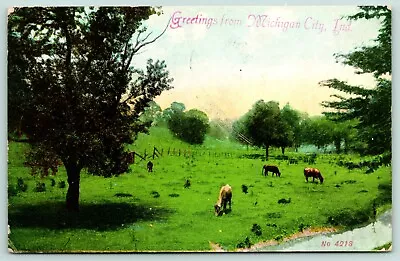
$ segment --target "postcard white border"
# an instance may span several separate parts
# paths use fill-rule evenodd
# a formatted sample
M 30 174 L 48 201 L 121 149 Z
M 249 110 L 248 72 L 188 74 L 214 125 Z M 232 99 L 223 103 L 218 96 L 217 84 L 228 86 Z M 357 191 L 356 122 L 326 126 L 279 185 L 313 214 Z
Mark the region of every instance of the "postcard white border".
M 52 260 L 56 257 L 59 261 L 73 259 L 102 261 L 117 258 L 123 260 L 155 260 L 162 259 L 168 261 L 187 260 L 196 261 L 205 259 L 209 260 L 230 261 L 250 258 L 254 260 L 289 260 L 294 258 L 298 261 L 310 261 L 323 259 L 328 261 L 340 259 L 341 261 L 361 258 L 365 261 L 372 261 L 377 259 L 394 260 L 400 260 L 400 245 L 398 239 L 398 223 L 394 220 L 399 220 L 399 208 L 393 203 L 393 251 L 389 253 L 271 253 L 249 254 L 237 254 L 233 253 L 225 254 L 117 254 L 98 255 L 78 254 L 57 255 L 51 254 L 43 255 L 39 254 L 21 255 L 9 254 L 6 247 L 7 233 L 7 141 L 7 73 L 6 69 L 7 49 L 7 8 L 11 6 L 37 6 L 46 5 L 69 6 L 96 5 L 159 5 L 163 6 L 172 5 L 262 5 L 266 6 L 271 5 L 380 5 L 387 4 L 392 6 L 392 67 L 393 82 L 392 95 L 392 121 L 393 161 L 392 165 L 393 175 L 393 186 L 400 186 L 399 176 L 400 164 L 394 159 L 399 159 L 400 145 L 400 127 L 399 116 L 400 112 L 399 95 L 400 81 L 398 77 L 400 73 L 400 1 L 364 0 L 333 0 L 240 0 L 234 1 L 224 0 L 197 0 L 193 1 L 175 0 L 151 0 L 147 1 L 141 0 L 134 1 L 124 0 L 101 0 L 97 1 L 87 0 L 37 0 L 29 1 L 25 0 L 0 1 L 1 11 L 1 36 L 0 48 L 1 64 L 0 77 L 1 81 L 0 96 L 0 146 L 0 192 L 1 197 L 0 204 L 1 208 L 0 221 L 0 260 L 16 260 L 27 259 L 37 261 Z M 393 202 L 398 202 L 400 193 L 398 189 L 393 189 Z

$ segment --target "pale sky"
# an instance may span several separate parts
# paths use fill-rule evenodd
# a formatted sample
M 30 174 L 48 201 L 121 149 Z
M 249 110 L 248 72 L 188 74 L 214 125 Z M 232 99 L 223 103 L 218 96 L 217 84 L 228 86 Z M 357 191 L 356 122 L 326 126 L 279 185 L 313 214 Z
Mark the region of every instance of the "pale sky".
M 155 101 L 164 109 L 174 101 L 183 102 L 188 109 L 197 108 L 207 113 L 210 118 L 237 118 L 247 112 L 256 101 L 261 99 L 278 101 L 282 108 L 287 102 L 294 108 L 312 115 L 319 115 L 323 110 L 319 103 L 329 99 L 334 90 L 318 86 L 318 82 L 332 78 L 336 78 L 347 81 L 351 84 L 371 87 L 375 84 L 372 75 L 356 75 L 353 68 L 335 62 L 334 53 L 347 53 L 357 47 L 370 44 L 377 35 L 380 23 L 375 20 L 367 21 L 363 20 L 355 21 L 340 20 L 339 24 L 348 31 L 333 32 L 337 20 L 344 15 L 354 14 L 359 10 L 354 6 L 277 6 L 265 7 L 257 6 L 199 7 L 187 6 L 185 7 L 163 7 L 164 14 L 160 16 L 152 16 L 147 22 L 149 29 L 155 35 L 163 30 L 173 15 L 166 33 L 155 43 L 147 46 L 144 52 L 135 57 L 134 65 L 144 68 L 147 58 L 165 60 L 171 75 L 174 79 L 173 89 L 162 93 Z M 195 19 L 196 16 L 210 22 L 209 26 Z M 255 22 L 256 17 L 259 21 L 258 26 Z

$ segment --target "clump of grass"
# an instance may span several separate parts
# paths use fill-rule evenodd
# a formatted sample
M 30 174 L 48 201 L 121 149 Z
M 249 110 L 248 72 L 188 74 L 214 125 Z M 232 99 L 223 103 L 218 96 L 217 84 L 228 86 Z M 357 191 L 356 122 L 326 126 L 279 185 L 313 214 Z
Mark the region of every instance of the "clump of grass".
M 346 180 L 342 182 L 340 183 L 342 184 L 353 184 L 357 182 L 356 180 Z
M 301 232 L 308 226 L 304 225 L 306 224 L 300 223 L 298 227 L 298 231 Z
M 287 199 L 283 198 L 278 200 L 278 204 L 287 204 L 291 203 L 291 198 Z
M 267 223 L 266 226 L 269 227 L 275 227 L 276 229 L 277 225 L 274 223 Z
M 237 244 L 237 248 L 250 248 L 252 244 L 248 236 L 245 236 L 247 237 L 243 240 L 245 241 L 240 242 Z
M 9 185 L 8 188 L 8 196 L 14 196 L 18 195 L 19 190 L 18 192 L 18 190 L 15 186 L 11 185 Z
M 241 185 L 242 191 L 243 193 L 247 194 L 248 192 L 248 187 L 244 184 Z
M 41 182 L 37 182 L 36 185 L 35 189 L 33 190 L 36 192 L 45 192 L 46 190 L 46 188 L 45 183 Z
M 253 224 L 251 231 L 251 233 L 252 231 L 255 235 L 260 236 L 262 235 L 262 231 L 261 226 L 255 223 L 256 224 Z
M 281 218 L 282 214 L 278 212 L 271 212 L 266 214 L 266 218 Z
M 18 191 L 26 192 L 27 190 L 28 185 L 27 187 L 27 185 L 22 178 L 19 177 L 17 180 L 17 187 Z
M 191 184 L 191 181 L 188 179 L 186 179 L 186 181 L 184 185 L 184 188 L 190 188 Z
M 168 197 L 179 197 L 179 194 L 173 193 L 168 195 L 170 196 Z
M 152 191 L 150 194 L 154 197 L 152 198 L 156 198 L 160 197 L 160 194 L 156 191 Z
M 343 209 L 341 210 L 340 210 L 336 213 L 329 216 L 327 220 L 328 224 L 336 226 L 341 225 L 352 228 L 360 225 L 365 223 L 370 220 L 370 216 L 372 216 L 372 208 L 371 211 L 365 210 L 357 210 L 355 211 L 351 209 Z
M 117 193 L 113 196 L 120 197 L 133 197 L 133 195 L 128 193 Z

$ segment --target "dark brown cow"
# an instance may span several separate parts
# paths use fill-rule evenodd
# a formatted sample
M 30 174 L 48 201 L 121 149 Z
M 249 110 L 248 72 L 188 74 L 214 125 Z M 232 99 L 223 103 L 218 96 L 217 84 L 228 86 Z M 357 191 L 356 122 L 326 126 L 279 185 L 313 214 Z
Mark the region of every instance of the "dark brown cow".
M 153 164 L 150 160 L 147 164 L 147 168 L 148 172 L 153 172 Z
M 304 171 L 304 175 L 306 179 L 307 183 L 308 182 L 308 178 L 311 177 L 313 178 L 313 183 L 316 177 L 317 178 L 319 179 L 321 184 L 322 184 L 324 179 L 321 174 L 319 170 L 315 168 L 305 168 Z
M 272 177 L 274 174 L 279 177 L 281 176 L 281 174 L 278 167 L 274 165 L 264 165 L 262 169 L 262 173 L 264 176 L 268 176 L 268 172 L 272 172 Z
M 219 197 L 217 202 L 214 206 L 215 214 L 217 216 L 219 216 L 224 213 L 227 209 L 226 210 L 226 205 L 229 204 L 229 209 L 231 210 L 232 190 L 232 189 L 228 184 L 226 185 L 221 187 L 219 194 Z

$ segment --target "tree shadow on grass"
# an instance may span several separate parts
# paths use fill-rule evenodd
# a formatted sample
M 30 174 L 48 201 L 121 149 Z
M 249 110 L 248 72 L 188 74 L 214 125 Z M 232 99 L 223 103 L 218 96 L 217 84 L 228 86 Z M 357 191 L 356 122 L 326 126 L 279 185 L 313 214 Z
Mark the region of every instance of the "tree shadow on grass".
M 168 218 L 174 211 L 170 209 L 144 204 L 114 203 L 90 204 L 81 203 L 79 212 L 68 212 L 65 208 L 65 202 L 51 202 L 34 205 L 28 204 L 23 205 L 19 205 L 14 209 L 9 209 L 9 225 L 12 227 L 21 227 L 59 229 L 68 229 L 72 228 L 83 229 L 89 229 L 101 231 L 112 230 L 116 230 L 125 227 L 130 224 L 140 221 L 162 221 Z

